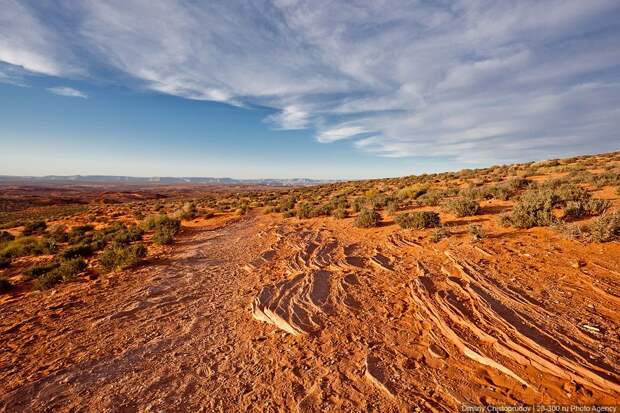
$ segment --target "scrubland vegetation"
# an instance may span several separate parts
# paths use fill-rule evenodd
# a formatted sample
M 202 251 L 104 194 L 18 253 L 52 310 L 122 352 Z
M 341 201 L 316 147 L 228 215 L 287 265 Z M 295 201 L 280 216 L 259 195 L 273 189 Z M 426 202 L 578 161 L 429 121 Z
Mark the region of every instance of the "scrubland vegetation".
M 310 187 L 262 189 L 241 192 L 219 191 L 196 194 L 190 192 L 168 198 L 115 203 L 91 203 L 87 205 L 64 205 L 0 212 L 0 291 L 10 291 L 14 282 L 42 290 L 51 288 L 64 281 L 92 278 L 119 269 L 128 269 L 140 264 L 153 253 L 172 244 L 187 223 L 197 220 L 208 220 L 223 216 L 240 217 L 253 211 L 278 219 L 293 220 L 329 219 L 360 231 L 380 226 L 396 231 L 415 231 L 432 242 L 439 242 L 456 234 L 465 234 L 475 241 L 491 235 L 493 231 L 521 231 L 536 227 L 548 227 L 558 235 L 581 242 L 612 242 L 620 237 L 620 213 L 617 208 L 620 191 L 620 153 L 510 165 L 503 165 L 482 169 L 375 180 L 337 183 Z M 496 222 L 496 227 L 484 226 L 481 222 Z

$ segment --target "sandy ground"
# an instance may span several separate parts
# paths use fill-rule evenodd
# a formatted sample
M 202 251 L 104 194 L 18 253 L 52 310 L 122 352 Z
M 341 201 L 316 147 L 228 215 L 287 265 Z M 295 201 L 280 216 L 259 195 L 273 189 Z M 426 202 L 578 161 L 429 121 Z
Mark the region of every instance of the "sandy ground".
M 396 411 L 457 411 L 462 404 L 562 403 L 567 404 L 617 403 L 620 398 L 620 243 L 584 244 L 561 239 L 548 229 L 497 230 L 476 243 L 464 232 L 433 245 L 424 231 L 403 231 L 393 225 L 367 230 L 352 228 L 351 220 L 315 219 L 303 221 L 253 214 L 234 220 L 186 228 L 172 250 L 143 267 L 88 281 L 65 284 L 52 292 L 34 293 L 0 303 L 0 411 L 150 411 L 303 411 L 385 412 Z M 460 224 L 486 221 L 484 216 L 460 219 Z

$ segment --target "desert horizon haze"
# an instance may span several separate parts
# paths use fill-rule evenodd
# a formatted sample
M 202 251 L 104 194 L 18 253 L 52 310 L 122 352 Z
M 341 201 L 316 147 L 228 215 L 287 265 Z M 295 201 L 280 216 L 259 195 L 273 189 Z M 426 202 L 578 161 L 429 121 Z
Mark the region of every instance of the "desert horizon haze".
M 615 1 L 522 1 L 515 3 L 484 1 L 385 1 L 335 2 L 267 1 L 244 2 L 142 1 L 62 1 L 0 0 L 0 175 L 38 175 L 231 176 L 238 178 L 281 178 L 344 179 L 373 178 L 479 167 L 618 150 L 619 109 L 620 5 Z
M 620 2 L 616 0 L 222 0 L 0 0 L 0 412 L 299 412 L 601 412 L 620 412 Z

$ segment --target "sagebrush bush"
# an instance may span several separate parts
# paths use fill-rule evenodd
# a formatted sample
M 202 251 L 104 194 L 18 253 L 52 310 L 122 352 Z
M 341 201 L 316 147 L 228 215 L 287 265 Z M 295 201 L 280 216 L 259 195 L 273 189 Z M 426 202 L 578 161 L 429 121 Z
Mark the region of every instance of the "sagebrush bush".
M 50 251 L 50 245 L 46 242 L 33 237 L 25 236 L 18 237 L 11 241 L 6 243 L 0 252 L 0 257 L 13 258 L 30 255 L 39 255 L 51 252 Z
M 310 204 L 306 202 L 301 202 L 303 203 L 298 204 L 297 208 L 296 215 L 298 218 L 303 219 L 311 218 L 313 213 L 311 204 Z
M 347 218 L 348 214 L 347 210 L 345 208 L 339 207 L 332 211 L 332 216 L 336 217 L 334 218 L 342 219 Z
M 401 199 L 416 199 L 426 193 L 429 189 L 428 185 L 420 184 L 414 184 L 401 189 L 398 191 L 396 196 Z
M 277 208 L 277 212 L 285 212 L 294 209 L 297 202 L 297 201 L 296 197 L 292 196 L 288 196 L 290 197 L 285 197 L 281 198 L 278 204 Z
M 176 230 L 174 228 L 167 226 L 160 226 L 156 228 L 156 229 L 153 235 L 152 240 L 155 244 L 164 245 L 168 245 L 173 243 L 174 239 L 174 235 L 176 234 Z
M 69 247 L 62 251 L 62 257 L 66 259 L 71 259 L 81 257 L 85 257 L 89 256 L 93 254 L 93 249 L 89 243 L 83 243 L 78 245 Z
M 145 230 L 153 230 L 160 226 L 175 226 L 180 227 L 180 222 L 176 219 L 170 217 L 164 214 L 158 215 L 151 215 L 146 217 L 141 226 Z
M 176 234 L 177 234 L 180 229 L 180 220 L 168 217 L 167 215 L 161 215 L 157 216 L 151 216 L 146 218 L 142 225 L 145 230 L 155 230 L 152 240 L 155 244 L 166 245 L 172 243 Z
M 520 228 L 530 228 L 536 226 L 549 226 L 557 223 L 558 219 L 552 211 L 556 208 L 561 208 L 566 218 L 572 218 L 599 214 L 611 205 L 606 201 L 592 199 L 590 193 L 586 190 L 573 184 L 547 184 L 540 188 L 528 190 L 522 195 L 510 214 L 506 219 L 511 225 Z
M 87 269 L 87 262 L 80 258 L 76 258 L 72 259 L 61 261 L 59 265 L 52 270 L 44 273 L 37 278 L 33 284 L 34 289 L 43 290 L 52 288 L 61 282 L 65 281 L 69 281 L 73 279 L 81 272 Z
M 612 212 L 608 212 L 598 217 L 587 227 L 591 240 L 597 242 L 607 242 L 615 240 L 620 237 L 620 211 L 617 210 Z
M 186 202 L 175 214 L 176 217 L 181 219 L 184 220 L 190 220 L 195 218 L 199 215 L 198 210 L 194 202 Z
M 147 250 L 143 243 L 138 243 L 130 245 L 111 245 L 106 247 L 99 258 L 99 262 L 102 268 L 106 271 L 110 271 L 117 268 L 126 268 L 138 264 L 147 254 Z
M 356 197 L 353 203 L 353 211 L 356 213 L 361 211 L 365 208 L 367 200 L 363 197 Z
M 441 201 L 445 196 L 444 192 L 437 190 L 430 190 L 421 196 L 416 199 L 416 203 L 421 206 L 438 206 Z
M 519 228 L 530 228 L 536 226 L 548 226 L 558 221 L 552 212 L 557 199 L 552 192 L 543 190 L 532 190 L 525 193 L 520 197 L 519 201 L 514 207 L 510 215 L 502 215 L 502 221 L 505 226 L 510 225 Z
M 239 215 L 246 215 L 248 212 L 250 208 L 249 205 L 245 204 L 241 204 L 235 211 L 236 214 Z
M 407 213 L 403 213 L 396 216 L 395 221 L 401 228 L 408 229 L 417 229 L 432 228 L 440 226 L 440 221 L 439 214 L 435 212 L 429 211 L 417 211 L 415 212 Z
M 355 222 L 355 226 L 361 228 L 369 228 L 378 226 L 380 220 L 380 216 L 378 212 L 373 209 L 364 208 L 366 209 L 362 209 L 356 218 Z
M 393 200 L 387 203 L 386 212 L 391 216 L 395 215 L 399 210 L 400 209 L 400 205 L 398 201 L 397 200 Z
M 587 199 L 589 200 L 573 201 L 568 201 L 564 209 L 566 219 L 567 218 L 577 218 L 585 216 L 589 216 L 600 215 L 611 206 L 611 202 L 607 200 L 593 199 Z
M 42 220 L 35 220 L 37 221 L 32 221 L 25 224 L 23 231 L 22 230 L 23 235 L 29 235 L 41 233 L 46 230 L 47 226 L 46 222 Z
M 446 210 L 451 213 L 457 217 L 462 217 L 476 215 L 479 211 L 480 207 L 478 202 L 472 199 L 463 197 L 459 197 L 454 199 L 448 200 L 445 205 Z
M 94 226 L 89 224 L 85 225 L 81 225 L 74 227 L 69 231 L 68 236 L 68 241 L 72 244 L 77 244 L 83 241 L 86 237 L 88 233 L 94 230 Z
M 106 237 L 106 242 L 114 242 L 118 244 L 129 244 L 136 241 L 142 240 L 143 235 L 144 231 L 136 225 L 132 225 L 129 227 L 125 227 L 124 225 L 115 231 L 108 234 L 108 237 Z

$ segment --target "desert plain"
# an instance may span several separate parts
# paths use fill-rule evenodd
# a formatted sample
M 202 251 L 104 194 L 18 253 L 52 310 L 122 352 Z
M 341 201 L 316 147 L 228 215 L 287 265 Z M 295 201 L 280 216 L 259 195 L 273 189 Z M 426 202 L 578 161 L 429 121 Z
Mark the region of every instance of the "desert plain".
M 620 152 L 444 173 L 298 187 L 57 183 L 0 182 L 0 411 L 84 411 L 117 412 L 151 411 L 258 412 L 453 412 L 468 406 L 553 404 L 566 405 L 618 405 L 620 391 Z

